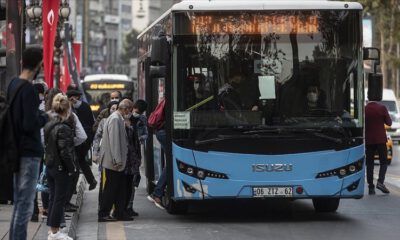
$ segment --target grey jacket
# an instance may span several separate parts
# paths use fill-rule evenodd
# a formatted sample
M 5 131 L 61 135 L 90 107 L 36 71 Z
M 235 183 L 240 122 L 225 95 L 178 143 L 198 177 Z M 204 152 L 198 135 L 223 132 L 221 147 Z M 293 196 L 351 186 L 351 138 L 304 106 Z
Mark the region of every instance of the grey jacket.
M 102 167 L 111 170 L 121 172 L 125 169 L 128 151 L 128 147 L 127 134 L 125 128 L 124 120 L 122 116 L 119 112 L 120 111 L 116 111 L 108 117 L 105 122 L 103 128 L 103 134 L 100 152 L 100 162 Z

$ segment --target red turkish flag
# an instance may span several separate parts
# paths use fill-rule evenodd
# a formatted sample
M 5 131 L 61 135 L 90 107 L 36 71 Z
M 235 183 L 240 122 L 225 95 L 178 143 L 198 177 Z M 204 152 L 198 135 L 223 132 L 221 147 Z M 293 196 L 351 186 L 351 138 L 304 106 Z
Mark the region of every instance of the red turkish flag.
M 73 45 L 74 56 L 76 60 L 76 66 L 78 77 L 80 76 L 80 69 L 81 53 L 81 43 L 79 42 L 74 42 Z
M 68 61 L 66 53 L 64 49 L 63 60 L 64 64 L 63 71 L 64 69 L 63 76 L 60 80 L 60 83 L 59 88 L 64 92 L 68 91 L 67 90 L 67 87 L 70 85 L 71 81 L 68 65 Z
M 58 19 L 58 14 L 59 10 L 60 0 L 42 0 L 42 16 L 43 38 L 43 57 L 44 75 L 45 81 L 49 87 L 49 88 L 53 88 L 53 70 L 54 72 L 53 59 L 54 45 L 56 34 Z

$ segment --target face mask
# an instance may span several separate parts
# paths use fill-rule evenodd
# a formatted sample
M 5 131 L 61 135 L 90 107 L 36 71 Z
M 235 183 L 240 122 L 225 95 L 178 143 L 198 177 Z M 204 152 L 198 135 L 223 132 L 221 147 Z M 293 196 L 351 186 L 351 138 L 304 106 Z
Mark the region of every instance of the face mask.
M 137 118 L 141 115 L 139 113 L 135 112 L 132 113 L 133 117 Z
M 77 109 L 78 108 L 81 106 L 82 102 L 81 100 L 77 100 L 73 105 L 73 107 Z
M 308 93 L 307 96 L 308 101 L 313 103 L 317 102 L 318 98 L 317 93 L 310 92 L 312 93 Z
M 132 113 L 130 111 L 129 113 L 124 115 L 125 120 L 126 119 L 130 119 L 132 117 Z
M 199 88 L 200 84 L 198 83 L 194 83 L 194 89 L 196 92 Z

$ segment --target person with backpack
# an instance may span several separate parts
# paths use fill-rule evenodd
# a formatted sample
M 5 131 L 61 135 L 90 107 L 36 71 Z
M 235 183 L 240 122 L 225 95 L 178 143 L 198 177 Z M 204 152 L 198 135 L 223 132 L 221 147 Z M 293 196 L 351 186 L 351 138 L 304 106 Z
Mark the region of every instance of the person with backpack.
M 16 240 L 19 239 L 26 239 L 27 235 L 27 226 L 33 211 L 33 202 L 35 195 L 37 179 L 38 179 L 40 161 L 43 154 L 43 147 L 41 142 L 40 129 L 45 125 L 48 120 L 48 115 L 39 110 L 40 101 L 38 95 L 35 91 L 31 82 L 40 71 L 43 57 L 42 49 L 37 47 L 32 47 L 25 50 L 22 55 L 22 70 L 20 75 L 12 80 L 8 87 L 8 100 L 10 104 L 9 110 L 11 121 L 6 126 L 12 129 L 12 132 L 15 137 L 15 144 L 5 146 L 6 150 L 17 149 L 13 154 L 18 154 L 12 163 L 14 166 L 14 205 L 9 234 L 10 239 Z M 9 137 L 12 135 L 5 135 Z
M 75 160 L 74 137 L 74 123 L 71 111 L 71 107 L 68 98 L 61 93 L 59 93 L 54 98 L 52 103 L 51 120 L 45 127 L 45 138 L 46 152 L 45 159 L 49 189 L 49 203 L 47 224 L 50 228 L 50 232 L 48 236 L 48 240 L 73 240 L 69 237 L 64 233 L 60 232 L 60 226 L 64 216 L 64 207 L 67 200 L 67 191 L 71 182 L 71 176 L 75 174 L 78 170 Z

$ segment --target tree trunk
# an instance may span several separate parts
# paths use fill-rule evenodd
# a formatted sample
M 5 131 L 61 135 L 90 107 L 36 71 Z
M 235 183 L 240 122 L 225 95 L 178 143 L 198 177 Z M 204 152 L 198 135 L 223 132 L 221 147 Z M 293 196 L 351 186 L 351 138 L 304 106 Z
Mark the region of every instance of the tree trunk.
M 388 85 L 387 80 L 387 57 L 385 49 L 385 37 L 384 30 L 382 29 L 379 30 L 380 35 L 381 55 L 381 69 L 383 77 L 383 86 L 384 88 Z M 373 68 L 373 65 L 372 66 Z

